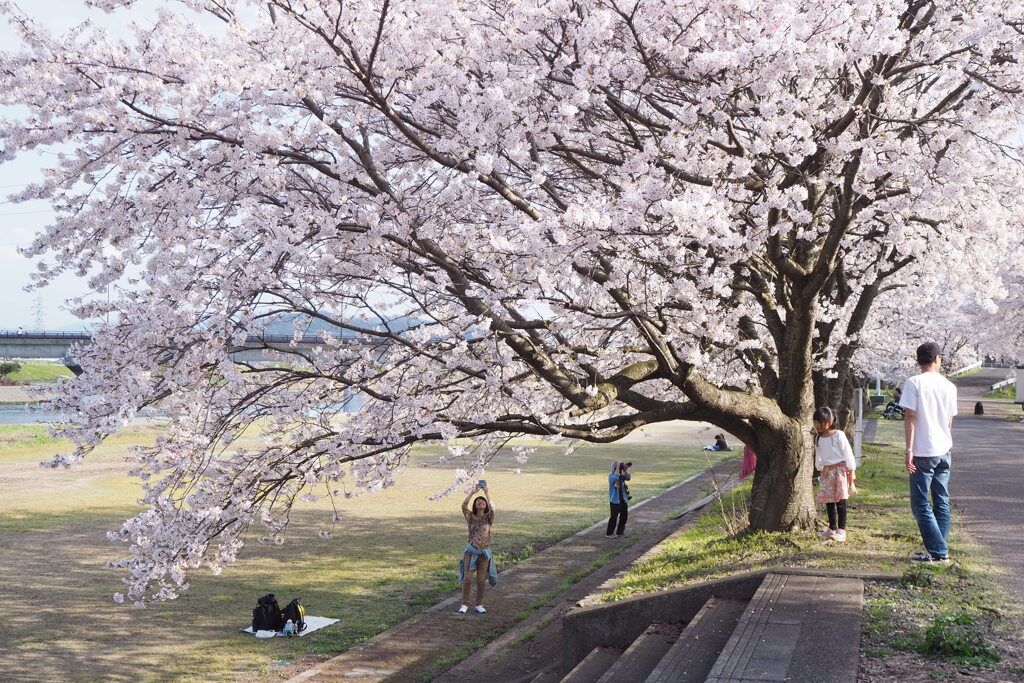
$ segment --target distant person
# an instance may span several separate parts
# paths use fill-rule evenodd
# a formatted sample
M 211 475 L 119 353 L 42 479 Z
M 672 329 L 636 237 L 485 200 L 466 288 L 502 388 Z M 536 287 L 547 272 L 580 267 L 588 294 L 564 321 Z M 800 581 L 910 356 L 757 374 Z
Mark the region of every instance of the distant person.
M 494 507 L 489 498 L 488 488 L 485 481 L 480 481 L 462 502 L 462 513 L 468 525 L 468 541 L 459 564 L 459 581 L 462 585 L 462 603 L 457 613 L 467 614 L 471 587 L 475 573 L 476 593 L 475 612 L 486 613 L 483 603 L 486 580 L 493 587 L 497 582 L 497 571 L 490 548 L 492 541 L 492 526 L 494 518 Z M 475 498 L 471 509 L 469 505 L 470 498 L 480 490 L 484 494 Z
M 25 335 L 26 333 L 23 327 L 19 326 L 17 329 L 17 335 Z
M 851 447 L 845 433 L 836 428 L 836 415 L 831 407 L 825 406 L 818 408 L 813 415 L 815 466 L 820 472 L 818 493 L 815 502 L 825 504 L 829 526 L 828 530 L 819 534 L 822 538 L 838 542 L 846 542 L 847 510 L 847 500 L 851 494 L 856 493 L 855 482 L 856 461 Z
M 628 517 L 628 503 L 630 496 L 626 482 L 632 479 L 628 469 L 632 466 L 632 462 L 621 462 L 616 460 L 612 462 L 611 472 L 608 476 L 608 485 L 610 509 L 610 515 L 606 531 L 606 538 L 612 539 L 625 537 L 625 527 Z
M 715 444 L 705 447 L 704 450 L 709 451 L 728 451 L 732 450 L 723 434 L 715 434 Z
M 911 507 L 923 539 L 923 546 L 912 553 L 910 559 L 915 562 L 945 562 L 948 558 L 948 536 L 951 518 L 948 485 L 951 467 L 951 431 L 952 419 L 957 413 L 957 388 L 940 373 L 942 357 L 940 346 L 933 342 L 927 342 L 917 347 L 916 358 L 922 372 L 906 380 L 900 404 L 905 410 L 905 463 L 909 476 Z
M 902 391 L 899 387 L 893 390 L 893 399 L 886 403 L 884 410 L 888 411 L 894 408 L 898 408 L 900 399 L 902 395 Z
M 756 454 L 750 446 L 745 444 L 743 450 L 743 456 L 739 478 L 744 479 L 755 471 L 756 467 Z

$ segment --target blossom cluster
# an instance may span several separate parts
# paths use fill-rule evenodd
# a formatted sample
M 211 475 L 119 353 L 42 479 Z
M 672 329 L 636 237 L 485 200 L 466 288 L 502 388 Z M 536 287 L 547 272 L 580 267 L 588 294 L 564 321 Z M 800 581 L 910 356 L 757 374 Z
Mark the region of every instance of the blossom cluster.
M 3 53 L 5 118 L 0 121 L 0 160 L 51 147 L 60 152 L 46 179 L 12 198 L 50 200 L 58 216 L 27 251 L 39 260 L 41 284 L 65 272 L 88 274 L 94 294 L 73 303 L 82 318 L 112 317 L 75 356 L 86 372 L 57 395 L 58 433 L 77 444 L 49 464 L 70 466 L 146 406 L 158 405 L 171 426 L 156 443 L 134 453 L 134 473 L 144 482 L 146 510 L 113 535 L 128 545 L 125 596 L 135 602 L 173 598 L 196 567 L 219 569 L 235 558 L 247 528 L 264 524 L 270 538 L 282 539 L 291 505 L 302 497 L 343 495 L 389 487 L 416 442 L 438 442 L 461 469 L 450 490 L 475 477 L 513 434 L 563 442 L 616 440 L 646 423 L 696 418 L 724 424 L 801 418 L 810 406 L 812 377 L 880 367 L 905 350 L 904 337 L 955 290 L 955 307 L 990 309 L 1007 296 L 1007 273 L 1020 272 L 1024 185 L 1019 130 L 1024 99 L 1024 15 L 1017 0 L 827 0 L 655 0 L 627 4 L 597 0 L 338 2 L 167 0 L 156 22 L 136 24 L 131 40 L 86 25 L 62 36 L 50 36 L 8 4 L 0 9 L 20 32 L 24 48 Z M 245 340 L 283 319 L 327 325 L 319 344 L 268 349 L 265 361 L 238 361 Z M 133 2 L 94 2 L 110 12 Z M 237 444 L 257 429 L 259 446 Z M 213 30 L 193 13 L 217 17 Z

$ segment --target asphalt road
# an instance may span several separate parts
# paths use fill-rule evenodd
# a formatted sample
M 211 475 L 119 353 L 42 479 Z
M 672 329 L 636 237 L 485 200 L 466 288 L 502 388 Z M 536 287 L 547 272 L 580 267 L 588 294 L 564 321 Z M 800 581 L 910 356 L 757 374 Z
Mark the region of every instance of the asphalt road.
M 981 398 L 989 385 L 1006 377 L 1008 370 L 985 370 L 957 381 L 960 414 L 953 422 L 953 450 L 950 489 L 955 514 L 959 513 L 971 533 L 990 548 L 993 555 L 1007 570 L 1007 587 L 1024 600 L 1024 534 L 1020 520 L 1024 514 L 1024 424 L 1007 418 L 1024 417 L 1020 407 L 1007 401 L 998 401 Z M 982 399 L 986 414 L 978 417 L 973 414 L 974 403 Z M 955 545 L 951 550 L 955 559 Z

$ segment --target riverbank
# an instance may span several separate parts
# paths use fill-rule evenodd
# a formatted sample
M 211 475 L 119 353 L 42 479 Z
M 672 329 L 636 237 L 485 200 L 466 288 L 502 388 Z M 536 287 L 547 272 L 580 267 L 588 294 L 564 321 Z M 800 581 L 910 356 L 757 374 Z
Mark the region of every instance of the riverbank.
M 351 647 L 455 593 L 455 561 L 465 543 L 465 523 L 458 510 L 461 496 L 434 502 L 428 497 L 450 483 L 455 465 L 439 463 L 439 448 L 417 448 L 395 486 L 377 494 L 328 501 L 302 502 L 294 513 L 286 544 L 257 543 L 255 528 L 238 562 L 216 577 L 199 570 L 191 578 L 192 588 L 175 601 L 140 610 L 111 602 L 111 594 L 122 589 L 119 572 L 105 565 L 125 553 L 123 545 L 106 541 L 105 532 L 138 511 L 139 485 L 126 476 L 133 447 L 159 436 L 160 427 L 130 428 L 71 470 L 47 470 L 37 465 L 60 446 L 42 435 L 42 425 L 0 428 L 11 432 L 9 444 L 0 444 L 0 465 L 13 493 L 0 500 L 0 540 L 6 551 L 0 567 L 0 585 L 20 586 L 6 605 L 11 615 L 5 649 L 0 647 L 0 670 L 17 672 L 12 680 L 95 680 L 96 670 L 115 680 L 150 679 L 157 670 L 163 678 L 185 681 L 227 680 L 261 682 L 280 680 L 281 672 L 301 670 Z M 607 465 L 616 459 L 636 462 L 634 496 L 643 500 L 708 467 L 708 456 L 736 456 L 701 451 L 709 429 L 701 424 L 660 424 L 619 444 L 584 447 L 569 455 L 562 448 L 539 447 L 525 467 L 508 450 L 489 465 L 486 475 L 501 516 L 500 537 L 495 540 L 499 566 L 507 567 L 534 554 L 537 550 L 607 517 Z M 287 600 L 300 596 L 310 614 L 341 618 L 337 624 L 303 638 L 258 640 L 239 631 L 249 623 L 256 598 L 270 591 Z M 202 615 L 202 638 L 197 638 L 196 614 Z M 336 514 L 342 520 L 331 530 Z

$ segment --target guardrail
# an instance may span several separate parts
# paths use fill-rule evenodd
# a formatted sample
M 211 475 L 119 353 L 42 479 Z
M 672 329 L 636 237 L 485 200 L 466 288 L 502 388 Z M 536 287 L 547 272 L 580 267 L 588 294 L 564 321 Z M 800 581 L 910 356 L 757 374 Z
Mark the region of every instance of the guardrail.
M 1016 376 L 1011 376 L 1004 380 L 991 385 L 990 391 L 995 391 L 1003 386 L 1007 386 L 1016 382 Z
M 948 377 L 954 377 L 972 370 L 977 369 L 982 367 L 982 361 L 979 361 L 963 367 L 955 371 L 948 373 Z

